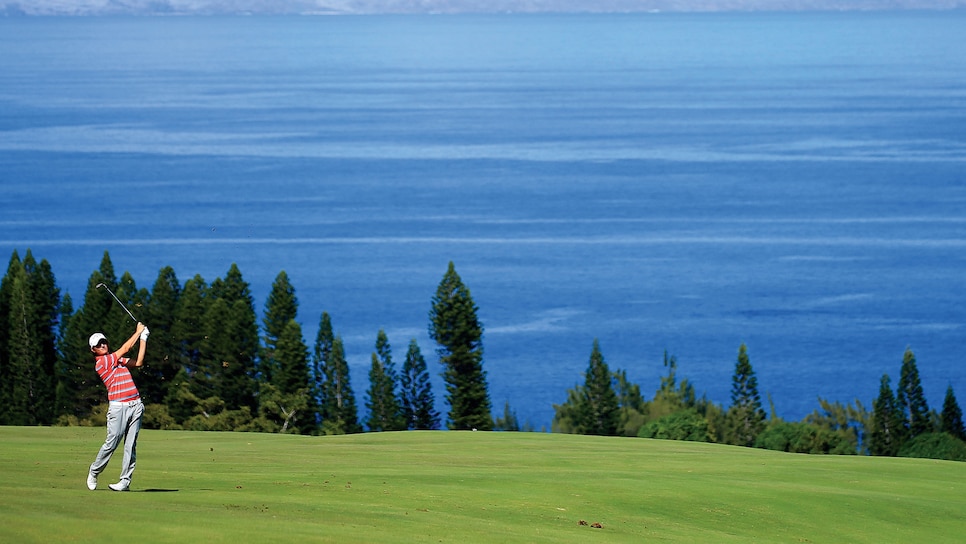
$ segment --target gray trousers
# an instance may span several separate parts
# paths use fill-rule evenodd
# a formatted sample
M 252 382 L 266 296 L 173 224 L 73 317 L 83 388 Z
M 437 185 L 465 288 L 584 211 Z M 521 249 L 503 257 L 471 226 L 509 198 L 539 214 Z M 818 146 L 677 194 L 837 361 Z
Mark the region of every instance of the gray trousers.
M 124 454 L 119 482 L 129 485 L 136 463 L 136 444 L 141 425 L 141 419 L 144 409 L 144 404 L 139 400 L 126 403 L 111 403 L 107 415 L 107 436 L 90 468 L 90 472 L 96 477 L 105 469 L 113 454 L 123 439 L 124 443 Z

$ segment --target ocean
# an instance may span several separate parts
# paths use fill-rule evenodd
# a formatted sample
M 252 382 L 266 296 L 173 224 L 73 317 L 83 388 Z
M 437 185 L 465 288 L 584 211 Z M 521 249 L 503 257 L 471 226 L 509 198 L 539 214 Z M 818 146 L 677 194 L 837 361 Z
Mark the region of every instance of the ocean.
M 162 267 L 172 265 L 182 283 L 196 274 L 211 282 L 236 263 L 252 289 L 259 317 L 276 274 L 285 269 L 296 291 L 305 341 L 311 348 L 323 310 L 346 345 L 356 399 L 362 407 L 377 331 L 386 330 L 398 367 L 414 337 L 428 360 L 441 414 L 446 413 L 440 367 L 427 331 L 431 298 L 450 261 L 471 291 L 484 327 L 484 364 L 495 415 L 508 403 L 521 422 L 547 429 L 568 388 L 581 384 L 595 338 L 611 370 L 623 369 L 650 399 L 664 374 L 663 355 L 669 353 L 699 394 L 727 407 L 738 347 L 746 343 L 766 409 L 794 421 L 818 408 L 818 397 L 870 407 L 884 373 L 896 384 L 904 350 L 914 350 L 929 405 L 939 411 L 948 386 L 966 400 L 966 42 L 961 38 L 966 12 L 864 13 L 275 17 L 0 18 L 0 249 L 50 261 L 60 288 L 80 303 L 89 277 L 108 250 L 118 275 L 129 270 L 140 287 L 151 288 Z

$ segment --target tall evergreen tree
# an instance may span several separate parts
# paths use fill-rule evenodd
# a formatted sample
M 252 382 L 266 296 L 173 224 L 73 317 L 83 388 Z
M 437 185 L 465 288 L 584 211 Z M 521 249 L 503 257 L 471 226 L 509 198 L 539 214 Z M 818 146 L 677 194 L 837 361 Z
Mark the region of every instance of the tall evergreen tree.
M 948 433 L 966 442 L 966 427 L 964 427 L 963 416 L 962 411 L 958 403 L 953 390 L 952 385 L 948 385 L 944 399 L 943 408 L 940 416 L 941 422 L 941 431 Z
M 0 283 L 0 424 L 10 424 L 9 413 L 11 406 L 11 401 L 13 381 L 10 357 L 11 341 L 11 325 L 15 315 L 12 311 L 12 301 L 13 281 L 22 267 L 22 263 L 18 253 L 15 249 L 9 261 L 7 272 Z
M 551 426 L 551 432 L 555 433 L 576 434 L 581 434 L 581 429 L 579 424 L 582 407 L 583 386 L 578 383 L 575 387 L 567 390 L 567 400 L 561 404 L 553 404 L 554 416 Z
M 142 322 L 144 321 L 144 308 L 147 306 L 149 294 L 146 290 L 138 288 L 135 280 L 129 272 L 125 271 L 122 275 L 114 294 L 121 300 L 121 301 L 128 310 L 127 312 L 122 306 L 112 307 L 112 317 L 116 312 L 120 319 L 120 330 L 127 330 L 136 324 L 128 313 L 129 310 L 136 320 Z
M 351 387 L 349 370 L 341 337 L 337 336 L 332 341 L 332 350 L 329 356 L 324 370 L 325 378 L 323 386 L 322 404 L 323 432 L 327 434 L 349 434 L 362 432 L 362 428 L 358 421 L 358 413 L 354 393 Z
M 870 431 L 868 433 L 868 450 L 871 455 L 880 456 L 896 456 L 902 443 L 904 434 L 903 425 L 903 417 L 897 405 L 896 398 L 892 391 L 890 377 L 886 374 L 881 377 L 879 395 L 873 403 L 873 411 Z
M 173 382 L 178 370 L 179 350 L 180 346 L 172 332 L 174 326 L 181 286 L 172 267 L 168 266 L 161 269 L 141 318 L 150 330 L 150 348 L 146 353 L 144 366 L 140 370 L 139 374 L 143 375 L 144 379 L 138 381 L 139 392 L 146 403 L 153 404 L 163 404 L 169 385 Z
M 454 430 L 467 430 L 471 429 L 490 430 L 493 424 L 491 405 L 483 363 L 482 326 L 477 317 L 478 310 L 467 287 L 463 283 L 456 271 L 453 262 L 449 262 L 448 268 L 432 300 L 430 315 L 429 333 L 439 346 L 437 351 L 444 369 L 443 375 L 447 392 L 446 399 L 450 407 L 448 427 Z
M 199 370 L 203 343 L 206 332 L 204 319 L 207 311 L 208 297 L 208 284 L 200 275 L 196 275 L 185 282 L 176 306 L 174 323 L 172 325 L 171 335 L 181 347 L 175 351 L 178 356 L 177 363 L 186 369 L 189 374 Z
M 653 399 L 648 405 L 647 410 L 650 419 L 654 420 L 679 411 L 695 408 L 698 403 L 693 385 L 685 378 L 678 382 L 677 373 L 677 358 L 665 351 L 663 357 L 663 364 L 668 370 L 667 376 L 661 377 L 661 383 Z
M 612 375 L 615 386 L 615 392 L 618 398 L 619 414 L 618 434 L 631 437 L 636 437 L 640 429 L 645 423 L 646 404 L 640 390 L 640 386 L 629 381 L 625 370 L 616 370 Z
M 102 282 L 113 290 L 117 288 L 117 281 L 109 254 L 105 252 L 99 268 L 89 278 L 82 305 L 65 323 L 66 329 L 61 340 L 57 392 L 57 410 L 61 415 L 77 418 L 86 417 L 94 406 L 106 402 L 106 395 L 102 384 L 94 369 L 94 361 L 88 342 L 89 335 L 99 331 L 106 335 L 113 348 L 117 347 L 133 333 L 133 324 L 125 312 L 116 308 L 116 303 L 110 294 L 96 286 Z
M 390 344 L 384 330 L 380 329 L 377 335 L 376 350 L 372 355 L 369 376 L 370 386 L 366 395 L 366 407 L 368 411 L 366 425 L 370 431 L 386 431 L 403 430 L 406 426 L 396 393 L 396 375 L 394 365 L 392 361 Z
M 232 304 L 236 301 L 242 301 L 253 307 L 253 300 L 250 289 L 250 285 L 244 280 L 241 272 L 236 263 L 232 263 L 224 278 L 219 278 L 213 281 L 209 291 L 211 296 L 215 298 L 222 298 Z
M 282 331 L 275 342 L 275 357 L 278 363 L 278 369 L 272 382 L 284 395 L 290 395 L 303 390 L 308 390 L 310 383 L 309 358 L 308 349 L 303 340 L 301 327 L 295 319 L 290 319 L 287 325 Z
M 247 282 L 245 282 L 236 264 L 232 263 L 224 279 L 219 278 L 212 282 L 208 290 L 209 307 L 219 300 L 220 321 L 209 321 L 207 325 L 219 327 L 220 331 L 209 334 L 209 340 L 214 337 L 219 338 L 215 362 L 220 361 L 218 394 L 229 410 L 239 410 L 248 408 L 250 413 L 257 413 L 258 400 L 255 361 L 258 355 L 259 346 L 258 329 L 254 302 Z
M 296 319 L 298 304 L 294 288 L 290 283 L 286 272 L 282 270 L 276 277 L 266 303 L 263 321 L 264 336 L 260 368 L 267 381 L 273 382 L 272 374 L 278 369 L 279 363 L 275 356 L 276 345 L 280 337 L 291 320 Z
M 57 416 L 54 403 L 56 386 L 56 373 L 58 357 L 57 342 L 60 325 L 59 313 L 60 307 L 60 292 L 50 265 L 45 259 L 38 263 L 34 258 L 29 248 L 24 257 L 24 268 L 27 275 L 27 291 L 33 302 L 33 319 L 30 323 L 35 339 L 38 343 L 42 358 L 36 362 L 40 367 L 43 390 L 37 398 L 40 404 L 34 407 L 35 420 L 43 424 L 51 424 Z
M 317 423 L 321 423 L 323 419 L 322 407 L 326 384 L 328 363 L 331 359 L 332 346 L 335 338 L 332 326 L 331 318 L 327 312 L 323 312 L 321 315 L 316 337 L 312 359 L 312 370 L 314 385 L 312 392 L 317 410 L 316 418 Z
M 226 401 L 224 387 L 231 387 L 225 380 L 224 371 L 230 368 L 233 362 L 233 348 L 231 344 L 230 333 L 226 325 L 230 319 L 230 309 L 225 299 L 212 297 L 207 303 L 203 321 L 204 336 L 201 342 L 198 364 L 194 378 L 195 392 L 200 398 L 216 397 L 222 401 Z M 226 408 L 231 409 L 238 409 L 236 404 L 226 402 Z
M 503 415 L 495 419 L 494 424 L 494 430 L 516 432 L 520 431 L 520 426 L 518 418 L 515 412 L 511 409 L 509 401 L 505 401 Z
M 229 309 L 228 320 L 226 325 L 230 333 L 229 342 L 231 358 L 228 365 L 222 365 L 224 380 L 222 391 L 223 397 L 230 407 L 242 409 L 247 407 L 257 412 L 259 383 L 257 379 L 256 360 L 258 349 L 258 330 L 254 308 L 250 298 L 234 299 Z
M 929 411 L 917 368 L 916 359 L 911 349 L 907 349 L 904 354 L 896 396 L 897 408 L 904 418 L 903 426 L 906 432 L 905 440 L 912 439 L 924 433 L 932 432 L 932 427 L 929 416 Z
M 432 392 L 430 377 L 427 369 L 427 365 L 415 338 L 410 341 L 401 376 L 401 401 L 403 414 L 408 430 L 427 430 L 438 429 L 440 424 L 439 414 L 434 407 L 434 396 Z
M 309 352 L 303 338 L 301 327 L 295 319 L 291 319 L 276 341 L 274 355 L 278 365 L 272 384 L 277 389 L 282 400 L 281 406 L 285 409 L 284 415 L 286 419 L 283 428 L 287 425 L 296 431 L 305 434 L 312 432 L 316 427 L 314 400 L 310 399 L 312 387 L 309 364 Z
M 95 312 L 102 313 L 100 330 L 106 334 L 112 343 L 116 343 L 127 339 L 133 331 L 133 322 L 128 314 L 106 290 L 95 286 L 95 296 L 91 302 L 100 307 Z M 118 278 L 109 255 L 106 251 L 98 271 L 104 276 L 103 282 L 114 294 L 123 303 L 130 308 L 133 301 L 133 295 L 137 289 L 133 279 L 129 274 L 124 274 Z M 85 299 L 85 309 L 88 303 Z
M 756 377 L 747 353 L 747 348 L 745 344 L 741 344 L 732 380 L 731 405 L 728 411 L 728 420 L 730 440 L 730 444 L 752 447 L 758 435 L 764 428 L 766 416 L 762 406 Z
M 620 421 L 620 408 L 618 398 L 613 386 L 612 375 L 601 351 L 598 339 L 594 340 L 588 366 L 585 372 L 585 382 L 581 394 L 581 399 L 577 422 L 580 434 L 612 436 L 617 435 Z
M 210 397 L 213 393 L 209 384 L 210 378 L 202 364 L 202 356 L 207 333 L 205 317 L 208 312 L 208 285 L 200 275 L 195 275 L 184 283 L 176 306 L 175 317 L 170 333 L 178 348 L 175 352 L 176 364 L 180 367 L 169 387 L 165 401 L 170 413 L 175 420 L 182 423 L 195 414 L 200 400 Z
M 9 305 L 6 323 L 0 323 L 5 330 L 8 340 L 8 358 L 6 364 L 7 393 L 4 423 L 18 425 L 49 424 L 53 418 L 54 383 L 53 376 L 56 353 L 54 348 L 56 319 L 57 291 L 48 267 L 38 266 L 29 249 L 23 262 L 13 263 L 4 280 L 4 291 Z
M 70 416 L 76 392 L 67 380 L 70 376 L 64 355 L 65 349 L 68 345 L 68 326 L 74 314 L 73 301 L 69 293 L 65 293 L 63 297 L 58 311 L 60 323 L 57 340 L 58 353 L 55 372 L 55 390 L 54 411 L 57 418 Z

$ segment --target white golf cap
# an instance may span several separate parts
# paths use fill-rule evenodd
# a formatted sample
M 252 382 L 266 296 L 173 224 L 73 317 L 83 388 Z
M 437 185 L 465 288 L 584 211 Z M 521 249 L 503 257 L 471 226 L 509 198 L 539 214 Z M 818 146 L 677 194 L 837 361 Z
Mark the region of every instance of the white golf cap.
M 102 333 L 97 332 L 91 335 L 89 339 L 89 344 L 91 348 L 97 346 L 102 340 L 106 341 L 107 340 L 106 336 Z

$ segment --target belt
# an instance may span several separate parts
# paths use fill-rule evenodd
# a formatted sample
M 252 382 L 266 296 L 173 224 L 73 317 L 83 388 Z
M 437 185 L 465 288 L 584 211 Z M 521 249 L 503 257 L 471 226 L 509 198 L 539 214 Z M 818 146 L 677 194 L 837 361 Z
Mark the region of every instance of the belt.
M 131 406 L 141 402 L 140 398 L 128 401 L 111 401 L 108 403 L 112 406 Z

